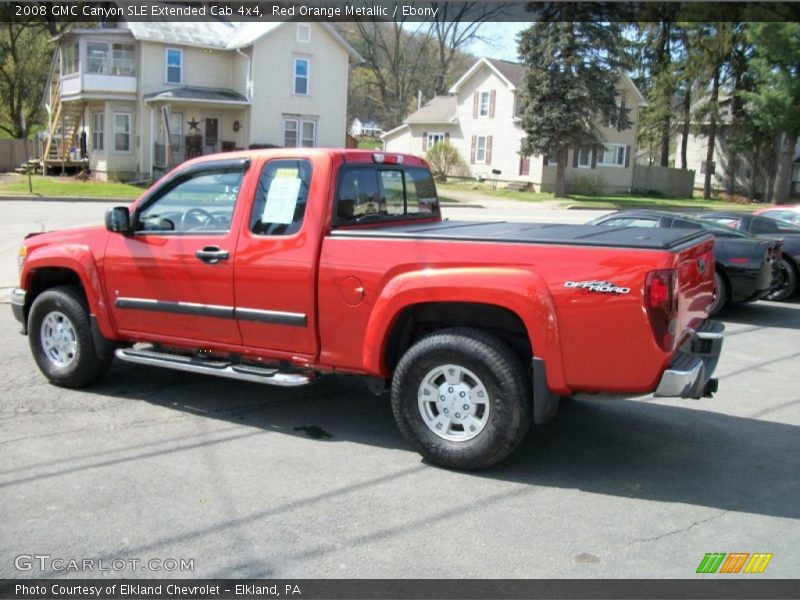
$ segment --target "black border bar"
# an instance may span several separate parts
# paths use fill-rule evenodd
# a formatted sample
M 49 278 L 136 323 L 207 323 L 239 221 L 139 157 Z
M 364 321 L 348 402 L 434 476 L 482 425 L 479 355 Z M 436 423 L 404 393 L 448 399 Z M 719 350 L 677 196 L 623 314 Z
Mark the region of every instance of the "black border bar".
M 800 3 L 795 1 L 739 2 L 578 1 L 574 2 L 511 0 L 500 2 L 496 0 L 164 0 L 118 0 L 100 3 L 83 0 L 1 0 L 0 5 L 0 21 L 105 21 L 174 22 L 195 21 L 245 21 L 270 22 L 318 20 L 324 22 L 385 21 L 429 22 L 437 18 L 447 20 L 447 15 L 458 14 L 461 21 L 485 20 L 488 11 L 492 21 L 527 22 L 540 21 L 655 22 L 664 21 L 689 22 L 800 21 Z
M 652 579 L 537 579 L 459 580 L 407 579 L 396 580 L 366 579 L 335 580 L 179 579 L 146 580 L 142 579 L 0 579 L 0 598 L 12 600 L 30 600 L 56 598 L 64 600 L 115 599 L 120 598 L 132 600 L 146 599 L 161 600 L 184 598 L 190 600 L 235 599 L 239 600 L 282 599 L 343 599 L 364 600 L 383 599 L 416 600 L 430 599 L 455 600 L 491 599 L 506 600 L 541 599 L 637 599 L 641 600 L 699 598 L 711 600 L 766 599 L 787 600 L 800 598 L 800 587 L 797 580 L 749 578 L 733 576 L 710 576 L 709 578 L 656 580 Z M 21 593 L 19 585 L 28 589 L 39 588 L 45 593 Z M 69 593 L 83 588 L 86 593 Z M 128 586 L 128 593 L 122 593 L 123 586 Z

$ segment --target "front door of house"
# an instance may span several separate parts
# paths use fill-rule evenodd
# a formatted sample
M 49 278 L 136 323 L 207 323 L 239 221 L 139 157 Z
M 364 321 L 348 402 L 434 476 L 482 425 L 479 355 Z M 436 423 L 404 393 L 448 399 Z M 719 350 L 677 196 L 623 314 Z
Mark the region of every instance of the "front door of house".
M 219 117 L 206 117 L 204 120 L 204 154 L 211 154 L 219 151 L 218 145 L 219 137 Z

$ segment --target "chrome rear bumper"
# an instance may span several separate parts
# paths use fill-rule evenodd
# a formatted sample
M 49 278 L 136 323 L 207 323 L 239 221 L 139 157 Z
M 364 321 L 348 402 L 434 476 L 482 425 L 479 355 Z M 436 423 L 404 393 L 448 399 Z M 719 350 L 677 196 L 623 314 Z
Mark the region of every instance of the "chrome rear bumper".
M 668 368 L 664 373 L 654 395 L 658 397 L 674 397 L 698 399 L 704 397 L 710 397 L 717 388 L 717 380 L 711 377 L 716 367 L 720 355 L 724 334 L 724 325 L 719 321 L 707 320 L 693 333 L 691 337 L 674 356 Z

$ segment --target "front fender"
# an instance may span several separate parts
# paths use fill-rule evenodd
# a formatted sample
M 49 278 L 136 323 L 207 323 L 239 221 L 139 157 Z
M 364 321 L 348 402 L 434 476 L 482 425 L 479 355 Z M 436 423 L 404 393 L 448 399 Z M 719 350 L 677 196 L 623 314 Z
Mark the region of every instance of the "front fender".
M 538 275 L 528 270 L 508 267 L 468 267 L 466 268 L 424 269 L 406 272 L 394 277 L 385 284 L 375 302 L 366 330 L 362 351 L 363 365 L 366 372 L 388 375 L 385 365 L 386 346 L 391 328 L 404 310 L 415 305 L 427 303 L 474 303 L 492 305 L 506 309 L 518 316 L 525 326 L 535 356 L 545 361 L 548 383 L 553 390 L 566 392 L 561 355 L 557 317 L 548 286 Z
M 115 337 L 99 274 L 98 266 L 90 247 L 84 244 L 73 243 L 43 246 L 31 250 L 26 258 L 24 267 L 21 277 L 21 284 L 25 290 L 31 290 L 35 273 L 38 269 L 53 268 L 60 268 L 72 271 L 76 274 L 83 288 L 88 304 L 90 313 L 95 316 L 99 331 L 105 337 L 110 339 Z

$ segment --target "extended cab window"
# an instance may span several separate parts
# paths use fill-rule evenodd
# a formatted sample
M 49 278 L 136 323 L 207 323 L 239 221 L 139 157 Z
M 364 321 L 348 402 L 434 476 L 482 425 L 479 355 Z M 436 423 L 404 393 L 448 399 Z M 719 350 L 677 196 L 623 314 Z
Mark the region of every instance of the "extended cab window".
M 169 232 L 180 233 L 203 232 L 227 232 L 230 227 L 234 207 L 244 173 L 244 168 L 228 169 L 203 170 L 178 177 L 156 193 L 154 199 L 150 200 L 138 215 L 136 229 L 142 232 Z
M 429 171 L 423 168 L 393 168 L 366 166 L 345 168 L 340 175 L 337 196 L 336 221 L 338 225 L 343 225 L 371 221 L 386 221 L 413 218 L 428 218 L 439 214 L 439 207 L 434 183 Z
M 273 160 L 266 163 L 260 176 L 254 199 L 250 223 L 250 230 L 257 235 L 290 235 L 300 230 L 304 218 L 311 180 L 312 168 L 309 160 Z

